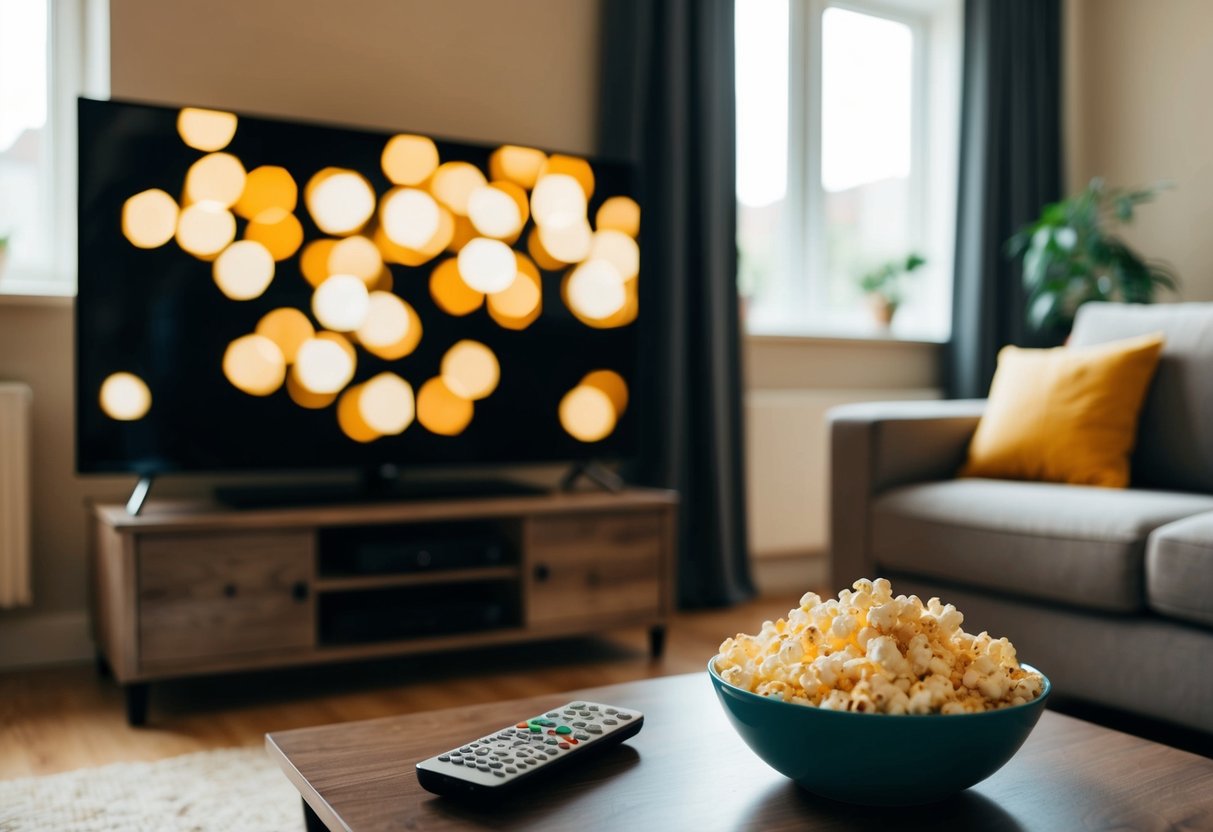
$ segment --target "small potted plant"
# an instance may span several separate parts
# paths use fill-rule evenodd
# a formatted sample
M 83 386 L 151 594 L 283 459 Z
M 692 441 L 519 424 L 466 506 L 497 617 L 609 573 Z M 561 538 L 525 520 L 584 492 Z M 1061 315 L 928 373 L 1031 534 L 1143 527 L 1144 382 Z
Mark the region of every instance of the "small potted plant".
M 1021 229 L 1007 244 L 1010 256 L 1023 256 L 1023 281 L 1027 294 L 1026 321 L 1036 332 L 1049 332 L 1062 339 L 1070 329 L 1078 306 L 1091 300 L 1133 303 L 1152 303 L 1161 289 L 1176 290 L 1179 281 L 1171 268 L 1163 262 L 1144 258 L 1114 233 L 1114 227 L 1131 222 L 1136 207 L 1153 200 L 1166 183 L 1133 189 L 1109 188 L 1097 177 L 1080 194 L 1045 207 L 1039 219 Z
M 862 275 L 859 280 L 859 286 L 867 297 L 874 318 L 879 326 L 886 328 L 890 326 L 897 309 L 904 299 L 904 280 L 927 261 L 918 253 L 912 253 L 904 258 L 889 261 Z

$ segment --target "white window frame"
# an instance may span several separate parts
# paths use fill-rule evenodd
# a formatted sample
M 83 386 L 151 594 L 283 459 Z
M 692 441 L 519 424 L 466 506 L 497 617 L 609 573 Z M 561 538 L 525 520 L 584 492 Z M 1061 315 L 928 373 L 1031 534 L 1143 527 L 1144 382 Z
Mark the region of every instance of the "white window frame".
M 955 171 L 959 168 L 958 141 L 950 136 L 933 136 L 934 109 L 949 101 L 959 102 L 959 3 L 955 0 L 792 0 L 789 4 L 788 154 L 787 167 L 788 186 L 779 237 L 782 248 L 777 257 L 783 267 L 774 276 L 770 292 L 781 307 L 805 311 L 823 308 L 827 293 L 824 206 L 824 189 L 821 182 L 823 69 L 822 19 L 828 7 L 881 17 L 906 25 L 912 33 L 910 230 L 914 248 L 932 251 L 931 265 L 946 277 L 947 286 L 936 302 L 950 305 L 955 213 Z M 751 326 L 751 334 L 790 334 L 863 337 L 851 324 L 831 324 L 810 315 L 800 320 Z M 954 79 L 938 79 L 944 88 L 932 83 L 939 63 L 934 53 L 941 31 L 958 39 Z M 950 333 L 946 331 L 914 332 L 912 340 L 946 341 Z M 930 183 L 939 182 L 942 166 L 951 166 L 951 175 L 943 176 L 944 190 L 930 195 Z M 939 22 L 952 9 L 951 18 Z M 952 120 L 958 127 L 958 112 Z
M 77 177 L 77 97 L 81 95 L 103 98 L 109 95 L 109 0 L 48 0 L 47 36 L 49 57 L 47 83 L 48 91 L 47 124 L 42 137 L 44 158 L 50 162 L 40 170 L 40 192 L 47 197 L 40 202 L 41 221 L 47 225 L 56 241 L 48 261 L 40 268 L 17 268 L 12 263 L 0 277 L 0 295 L 56 296 L 67 297 L 76 295 Z

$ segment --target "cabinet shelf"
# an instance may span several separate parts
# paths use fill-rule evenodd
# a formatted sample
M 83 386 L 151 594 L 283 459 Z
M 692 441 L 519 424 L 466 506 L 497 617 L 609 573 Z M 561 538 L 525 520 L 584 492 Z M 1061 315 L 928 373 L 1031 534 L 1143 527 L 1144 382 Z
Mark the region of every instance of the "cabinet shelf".
M 459 584 L 506 580 L 517 580 L 522 572 L 518 566 L 501 566 L 496 567 L 444 570 L 431 572 L 363 575 L 327 575 L 318 577 L 313 584 L 317 593 L 322 593 L 441 584 Z

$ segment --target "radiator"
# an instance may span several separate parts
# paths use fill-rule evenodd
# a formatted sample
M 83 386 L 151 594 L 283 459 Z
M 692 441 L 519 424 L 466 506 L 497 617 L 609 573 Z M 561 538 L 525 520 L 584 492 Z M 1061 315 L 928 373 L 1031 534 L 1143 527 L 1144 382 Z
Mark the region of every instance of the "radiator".
M 829 479 L 829 440 L 826 415 L 831 407 L 852 402 L 940 398 L 940 391 L 933 389 L 859 389 L 853 390 L 797 389 L 789 390 L 751 390 L 746 395 L 747 504 L 751 551 L 756 557 L 823 553 L 828 545 Z
M 30 534 L 31 516 L 30 500 L 31 390 L 27 385 L 15 383 L 0 383 L 0 609 L 31 604 Z

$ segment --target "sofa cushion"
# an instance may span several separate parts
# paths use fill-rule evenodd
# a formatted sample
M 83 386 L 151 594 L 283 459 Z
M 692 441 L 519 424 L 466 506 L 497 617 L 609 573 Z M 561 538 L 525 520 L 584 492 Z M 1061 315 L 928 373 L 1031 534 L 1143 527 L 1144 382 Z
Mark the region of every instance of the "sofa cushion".
M 1137 445 L 1131 459 L 1131 480 L 1134 485 L 1190 491 L 1213 492 L 1213 421 L 1207 417 L 1213 410 L 1213 303 L 1199 303 L 1144 305 L 1093 303 L 1080 306 L 1069 342 L 1070 346 L 1085 346 L 1161 331 L 1165 338 L 1163 353 L 1140 416 Z
M 871 537 L 874 560 L 881 567 L 971 586 L 1102 610 L 1132 612 L 1144 609 L 1143 570 L 1147 536 L 1156 528 L 1176 520 L 1213 509 L 1213 496 L 1194 494 L 981 479 L 966 479 L 906 486 L 881 496 L 873 504 Z
M 1149 538 L 1146 561 L 1146 599 L 1150 608 L 1160 613 L 1194 623 L 1213 626 L 1213 513 L 1205 513 L 1174 522 L 1156 530 Z

